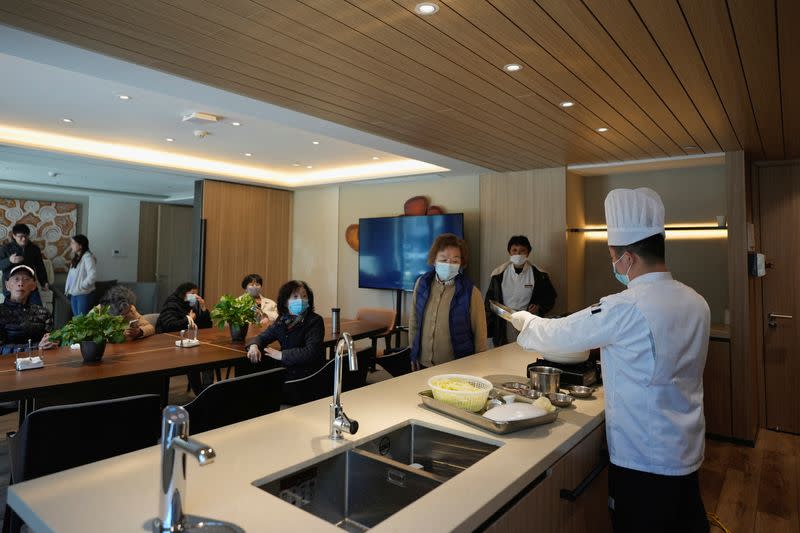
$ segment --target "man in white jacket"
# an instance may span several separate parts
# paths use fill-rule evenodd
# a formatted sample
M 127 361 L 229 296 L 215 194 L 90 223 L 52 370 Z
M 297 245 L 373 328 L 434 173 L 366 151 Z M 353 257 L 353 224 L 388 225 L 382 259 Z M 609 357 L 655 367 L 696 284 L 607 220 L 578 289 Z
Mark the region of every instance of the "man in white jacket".
M 549 353 L 570 353 L 600 347 L 605 391 L 606 426 L 611 463 L 609 474 L 609 505 L 615 532 L 707 532 L 709 527 L 699 490 L 698 471 L 703 460 L 705 431 L 702 378 L 709 338 L 710 316 L 707 302 L 692 289 L 673 279 L 665 264 L 664 243 L 664 207 L 658 194 L 649 189 L 618 189 L 610 192 L 605 202 L 612 273 L 628 290 L 606 297 L 597 304 L 562 319 L 543 319 L 521 310 L 512 316 L 514 325 L 520 332 L 517 341 L 523 348 Z

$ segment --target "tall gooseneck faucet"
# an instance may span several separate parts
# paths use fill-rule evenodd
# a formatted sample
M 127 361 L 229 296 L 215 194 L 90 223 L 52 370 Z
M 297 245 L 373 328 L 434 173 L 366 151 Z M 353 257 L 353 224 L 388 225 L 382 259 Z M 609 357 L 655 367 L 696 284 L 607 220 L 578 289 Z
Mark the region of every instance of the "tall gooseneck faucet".
M 212 463 L 217 455 L 212 448 L 189 438 L 189 414 L 183 407 L 170 405 L 163 410 L 161 447 L 162 455 L 162 465 L 159 489 L 160 499 L 159 517 L 153 521 L 153 533 L 171 533 L 187 530 L 186 517 L 183 511 L 186 495 L 186 455 L 192 455 L 201 466 Z
M 334 375 L 333 400 L 330 406 L 330 433 L 329 438 L 333 440 L 338 440 L 342 439 L 342 431 L 352 435 L 356 433 L 358 429 L 358 422 L 354 420 L 350 420 L 344 412 L 341 402 L 342 376 L 342 366 L 343 350 L 346 348 L 350 371 L 354 371 L 358 369 L 358 364 L 351 335 L 347 332 L 343 332 L 340 339 L 337 344 L 334 357 Z

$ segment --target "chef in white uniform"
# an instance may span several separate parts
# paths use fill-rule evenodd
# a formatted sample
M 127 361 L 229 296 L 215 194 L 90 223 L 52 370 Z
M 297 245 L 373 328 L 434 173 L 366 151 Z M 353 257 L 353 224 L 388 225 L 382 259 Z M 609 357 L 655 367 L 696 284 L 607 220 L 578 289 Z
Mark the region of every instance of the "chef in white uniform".
M 609 472 L 609 504 L 615 531 L 706 532 L 709 528 L 699 491 L 698 472 L 704 457 L 703 371 L 708 347 L 710 315 L 706 301 L 692 289 L 673 279 L 665 264 L 664 249 L 664 206 L 658 194 L 649 189 L 615 189 L 606 196 L 605 208 L 612 273 L 628 290 L 604 298 L 589 308 L 560 319 L 543 319 L 522 310 L 513 314 L 513 325 L 521 331 L 516 341 L 524 348 L 546 353 L 571 353 L 600 347 L 604 381 L 606 427 L 611 464 Z

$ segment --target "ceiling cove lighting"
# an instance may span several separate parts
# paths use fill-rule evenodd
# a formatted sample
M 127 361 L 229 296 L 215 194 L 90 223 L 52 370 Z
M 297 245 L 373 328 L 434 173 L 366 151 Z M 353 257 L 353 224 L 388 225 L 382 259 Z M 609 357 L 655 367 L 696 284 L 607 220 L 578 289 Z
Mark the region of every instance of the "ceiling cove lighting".
M 559 103 L 559 106 L 562 108 L 569 108 L 574 106 L 575 105 L 574 102 L 570 101 L 563 101 Z
M 424 15 L 431 15 L 435 13 L 439 10 L 438 4 L 431 2 L 424 2 L 416 5 L 414 10 L 417 14 Z
M 46 150 L 70 154 L 186 171 L 233 178 L 249 182 L 290 187 L 296 187 L 407 175 L 431 174 L 448 171 L 449 169 L 414 159 L 329 168 L 312 172 L 284 173 L 261 166 L 255 166 L 217 160 L 131 145 L 121 144 L 72 135 L 61 134 L 19 127 L 0 123 L 0 143 L 25 148 Z
M 516 72 L 522 70 L 523 66 L 517 63 L 511 63 L 503 66 L 503 70 L 510 73 L 511 72 Z
M 608 131 L 608 128 L 606 127 L 599 127 L 595 129 L 599 133 L 604 133 Z

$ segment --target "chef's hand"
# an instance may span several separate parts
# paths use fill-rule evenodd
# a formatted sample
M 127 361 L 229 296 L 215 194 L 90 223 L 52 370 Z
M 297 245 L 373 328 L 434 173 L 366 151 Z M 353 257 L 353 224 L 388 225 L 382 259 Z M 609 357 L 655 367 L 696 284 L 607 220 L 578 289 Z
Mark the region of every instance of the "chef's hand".
M 261 358 L 261 353 L 259 347 L 254 344 L 249 346 L 247 356 L 251 363 L 256 363 L 260 362 Z
M 533 319 L 534 315 L 526 311 L 517 311 L 511 315 L 512 320 L 512 324 L 517 331 L 522 331 L 528 324 Z
M 11 263 L 15 264 L 19 264 L 23 262 L 25 258 L 21 255 L 15 253 L 11 255 L 9 259 Z
M 539 312 L 539 308 L 538 304 L 531 304 L 527 309 L 528 312 L 537 316 Z
M 411 370 L 413 371 L 417 371 L 421 369 L 421 365 L 420 365 L 419 361 L 411 361 Z
M 265 355 L 266 355 L 278 361 L 282 361 L 282 352 L 273 348 L 269 347 L 267 347 L 264 351 Z

